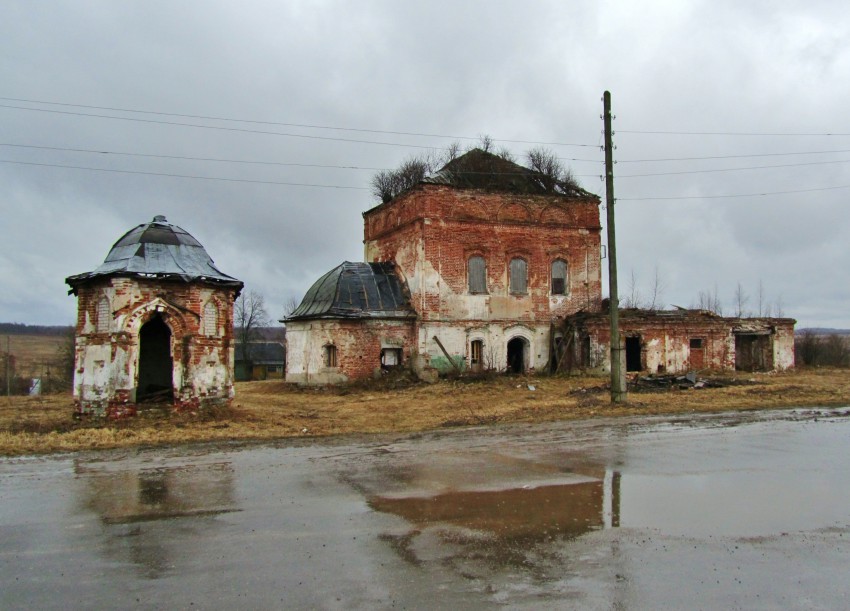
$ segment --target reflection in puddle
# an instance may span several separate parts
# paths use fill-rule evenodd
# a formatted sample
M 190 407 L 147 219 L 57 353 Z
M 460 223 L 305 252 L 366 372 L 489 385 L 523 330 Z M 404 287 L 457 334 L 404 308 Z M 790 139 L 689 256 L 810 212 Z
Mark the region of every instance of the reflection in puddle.
M 230 463 L 208 464 L 134 471 L 103 472 L 82 462 L 75 464 L 75 473 L 86 476 L 85 497 L 82 501 L 84 508 L 98 515 L 102 525 L 104 554 L 110 559 L 134 564 L 146 578 L 158 578 L 173 568 L 177 559 L 191 553 L 186 547 L 185 541 L 202 540 L 202 532 L 216 527 L 213 516 L 238 510 L 234 498 L 234 475 Z M 197 537 L 181 537 L 184 542 L 179 549 L 172 544 L 178 531 L 182 534 L 197 532 Z
M 402 559 L 416 565 L 433 559 L 453 566 L 462 574 L 472 578 L 479 572 L 472 565 L 482 562 L 490 567 L 511 566 L 530 569 L 540 564 L 530 558 L 543 553 L 553 542 L 569 540 L 591 531 L 619 525 L 619 474 L 609 472 L 601 479 L 585 478 L 581 481 L 495 490 L 452 490 L 429 496 L 373 496 L 368 499 L 369 506 L 374 510 L 402 517 L 413 526 L 413 530 L 401 535 L 384 534 L 381 538 L 389 543 Z

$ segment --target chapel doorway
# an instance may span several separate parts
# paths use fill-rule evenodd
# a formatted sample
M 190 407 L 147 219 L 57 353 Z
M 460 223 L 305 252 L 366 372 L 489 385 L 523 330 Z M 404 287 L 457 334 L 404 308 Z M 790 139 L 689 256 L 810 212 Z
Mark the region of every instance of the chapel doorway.
M 149 401 L 171 401 L 173 397 L 173 361 L 171 353 L 171 331 L 158 314 L 142 326 L 139 334 L 140 348 L 138 379 L 136 398 L 136 402 Z

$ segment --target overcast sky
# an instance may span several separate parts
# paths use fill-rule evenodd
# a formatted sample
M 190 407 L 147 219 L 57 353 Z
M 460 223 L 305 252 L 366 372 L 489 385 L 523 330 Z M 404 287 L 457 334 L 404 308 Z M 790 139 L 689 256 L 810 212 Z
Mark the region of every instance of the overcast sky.
M 621 299 L 629 294 L 632 274 L 641 293 L 648 295 L 656 268 L 664 286 L 663 304 L 696 305 L 700 291 L 717 292 L 727 314 L 734 313 L 734 294 L 739 281 L 750 298 L 746 308 L 755 311 L 760 281 L 766 303 L 808 326 L 850 328 L 850 205 L 850 4 L 845 1 L 635 1 L 411 2 L 162 1 L 42 2 L 3 0 L 0 11 L 0 321 L 36 324 L 72 324 L 77 309 L 63 278 L 96 268 L 121 234 L 159 213 L 196 236 L 222 270 L 265 296 L 270 315 L 278 318 L 288 298 L 300 299 L 315 279 L 343 260 L 363 260 L 361 213 L 376 204 L 368 186 L 375 169 L 395 167 L 409 156 L 460 141 L 465 147 L 485 133 L 520 158 L 536 143 L 547 143 L 570 166 L 584 188 L 603 197 L 602 93 L 611 90 L 614 108 L 618 254 Z

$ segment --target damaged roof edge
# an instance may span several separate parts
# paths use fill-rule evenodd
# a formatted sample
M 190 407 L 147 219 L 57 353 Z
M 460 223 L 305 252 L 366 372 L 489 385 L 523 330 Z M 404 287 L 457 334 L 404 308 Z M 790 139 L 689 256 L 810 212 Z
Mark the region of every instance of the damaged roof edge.
M 312 319 L 403 319 L 416 318 L 416 314 L 410 304 L 410 295 L 406 283 L 400 279 L 392 262 L 374 263 L 352 262 L 345 261 L 319 278 L 310 288 L 297 308 L 283 322 Z
M 168 222 L 164 216 L 158 215 L 149 223 L 139 225 L 127 232 L 114 243 L 103 263 L 92 271 L 67 277 L 65 282 L 72 287 L 70 293 L 75 293 L 78 286 L 95 279 L 109 277 L 128 277 L 158 280 L 180 280 L 186 282 L 205 282 L 222 286 L 234 286 L 240 291 L 244 283 L 220 271 L 202 245 L 185 230 Z

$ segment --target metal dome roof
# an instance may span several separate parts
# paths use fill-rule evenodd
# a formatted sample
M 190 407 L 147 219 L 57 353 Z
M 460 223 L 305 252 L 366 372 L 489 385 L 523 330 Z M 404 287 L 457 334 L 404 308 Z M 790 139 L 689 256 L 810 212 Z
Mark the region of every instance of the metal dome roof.
M 346 261 L 319 278 L 307 292 L 300 305 L 285 320 L 292 320 L 322 318 L 411 318 L 417 316 L 410 304 L 409 290 L 405 282 L 397 276 L 393 262 L 376 263 L 350 262 Z
M 201 244 L 185 230 L 168 222 L 164 216 L 155 216 L 151 222 L 139 225 L 126 233 L 113 245 L 104 262 L 93 271 L 68 277 L 66 281 L 73 289 L 88 280 L 105 276 L 136 276 L 149 278 L 180 279 L 187 282 L 200 281 L 242 287 L 242 282 L 220 271 Z

